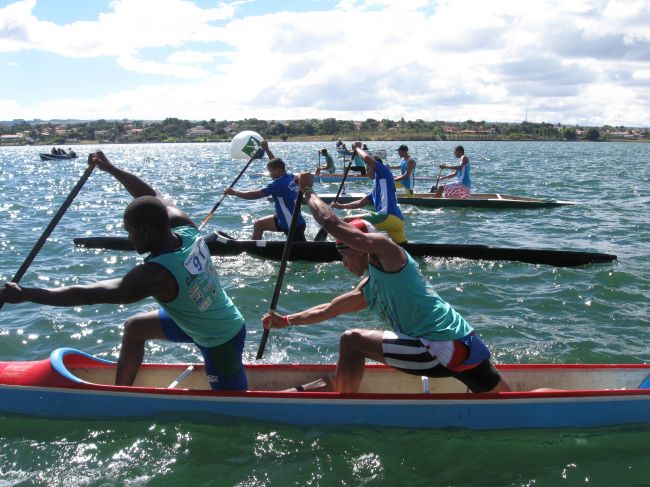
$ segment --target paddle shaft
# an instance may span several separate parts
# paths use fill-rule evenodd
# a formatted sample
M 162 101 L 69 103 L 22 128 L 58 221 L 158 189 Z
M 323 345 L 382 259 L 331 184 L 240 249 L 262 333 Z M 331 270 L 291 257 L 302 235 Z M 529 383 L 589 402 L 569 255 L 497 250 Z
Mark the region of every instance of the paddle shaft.
M 341 193 L 352 164 L 354 160 L 352 157 L 349 162 L 345 168 L 342 180 L 340 184 L 334 200 L 332 201 L 336 203 Z
M 443 169 L 441 168 L 438 175 L 435 186 L 429 191 L 432 193 L 433 193 L 437 191 L 439 183 Z
M 333 203 L 337 202 L 340 195 L 344 186 L 347 176 L 351 168 L 351 166 L 354 160 L 354 155 L 350 160 L 346 167 L 345 166 L 343 177 L 335 197 Z M 314 239 L 316 241 L 323 241 L 327 236 L 327 232 L 325 229 L 321 228 L 317 233 Z
M 260 147 L 253 155 L 239 173 L 227 189 L 232 189 L 253 161 L 254 160 L 262 157 L 264 153 L 262 148 Z M 218 208 L 223 201 L 227 195 L 224 193 L 208 214 L 201 223 L 198 228 L 198 230 L 202 230 Z
M 303 193 L 299 191 L 295 204 L 288 234 L 284 247 L 277 279 L 269 310 L 270 312 L 274 312 L 276 309 L 280 294 L 290 252 L 296 229 L 303 197 Z M 258 348 L 256 359 L 260 360 L 263 356 L 269 335 L 269 329 L 264 329 L 262 338 Z
M 74 200 L 76 196 L 90 176 L 95 166 L 89 164 L 86 169 L 66 199 L 56 213 L 20 267 L 14 276 L 11 282 L 18 283 L 22 278 L 40 250 L 43 246 L 58 223 Z M 0 300 L 0 310 L 3 306 L 4 302 Z

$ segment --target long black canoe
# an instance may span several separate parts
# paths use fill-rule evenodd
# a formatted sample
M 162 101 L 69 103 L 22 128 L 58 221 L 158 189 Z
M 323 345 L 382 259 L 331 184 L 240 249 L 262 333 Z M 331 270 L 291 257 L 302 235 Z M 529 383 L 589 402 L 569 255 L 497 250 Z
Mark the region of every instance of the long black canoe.
M 509 195 L 494 193 L 476 193 L 465 199 L 449 198 L 435 198 L 433 193 L 417 193 L 412 196 L 407 196 L 397 193 L 398 204 L 434 208 L 451 207 L 472 208 L 515 209 L 548 208 L 575 204 L 575 202 L 562 200 L 548 199 Z M 367 195 L 363 193 L 349 193 L 340 195 L 338 199 L 338 203 L 348 203 L 357 200 Z M 319 194 L 320 198 L 327 203 L 334 201 L 335 194 Z
M 427 256 L 453 258 L 462 258 L 478 260 L 514 261 L 563 267 L 572 267 L 595 263 L 606 263 L 617 259 L 616 255 L 591 252 L 526 248 L 506 248 L 483 245 L 415 243 L 408 243 L 403 246 L 413 257 L 423 257 Z M 262 240 L 234 240 L 215 233 L 205 238 L 211 254 L 225 256 L 246 253 L 274 260 L 280 260 L 284 246 L 284 241 Z M 289 258 L 293 261 L 329 262 L 341 259 L 334 242 L 325 241 L 321 242 L 293 242 Z M 90 248 L 113 250 L 134 250 L 127 237 L 83 237 L 74 239 L 75 245 Z

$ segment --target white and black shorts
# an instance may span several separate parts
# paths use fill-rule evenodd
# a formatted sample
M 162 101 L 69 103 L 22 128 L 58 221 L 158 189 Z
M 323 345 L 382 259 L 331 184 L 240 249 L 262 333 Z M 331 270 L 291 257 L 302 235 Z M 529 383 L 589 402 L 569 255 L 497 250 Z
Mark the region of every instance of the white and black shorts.
M 490 362 L 490 352 L 480 338 L 474 332 L 458 340 L 442 341 L 432 341 L 425 338 L 418 338 L 396 333 L 392 331 L 384 331 L 382 342 L 382 350 L 386 363 L 390 366 L 410 374 L 432 377 L 454 377 L 466 384 L 468 388 L 474 392 L 484 392 L 492 390 L 499 382 L 501 378 L 498 372 Z

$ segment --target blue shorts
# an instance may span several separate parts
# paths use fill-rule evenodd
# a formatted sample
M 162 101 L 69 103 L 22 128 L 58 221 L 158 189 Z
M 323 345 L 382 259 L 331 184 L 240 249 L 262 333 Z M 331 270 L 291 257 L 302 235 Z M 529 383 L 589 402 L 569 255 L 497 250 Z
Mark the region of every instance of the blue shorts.
M 242 361 L 242 357 L 246 334 L 246 327 L 245 322 L 239 333 L 230 340 L 219 346 L 207 348 L 199 345 L 187 334 L 183 331 L 166 311 L 161 308 L 158 314 L 162 329 L 166 338 L 170 341 L 182 343 L 195 343 L 200 350 L 204 358 L 205 370 L 209 384 L 213 390 L 224 390 L 247 391 L 247 381 Z

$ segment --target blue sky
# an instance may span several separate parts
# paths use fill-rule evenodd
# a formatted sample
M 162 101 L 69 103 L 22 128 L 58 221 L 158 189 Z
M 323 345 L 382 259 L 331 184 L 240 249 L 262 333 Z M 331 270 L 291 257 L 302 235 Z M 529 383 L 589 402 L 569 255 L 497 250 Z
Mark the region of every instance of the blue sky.
M 0 0 L 0 119 L 105 118 L 158 119 L 172 116 L 190 119 L 286 119 L 334 117 L 339 119 L 478 120 L 517 122 L 525 119 L 536 122 L 648 126 L 650 114 L 650 3 L 646 0 L 436 0 L 230 0 L 87 0 L 76 2 L 45 0 Z

